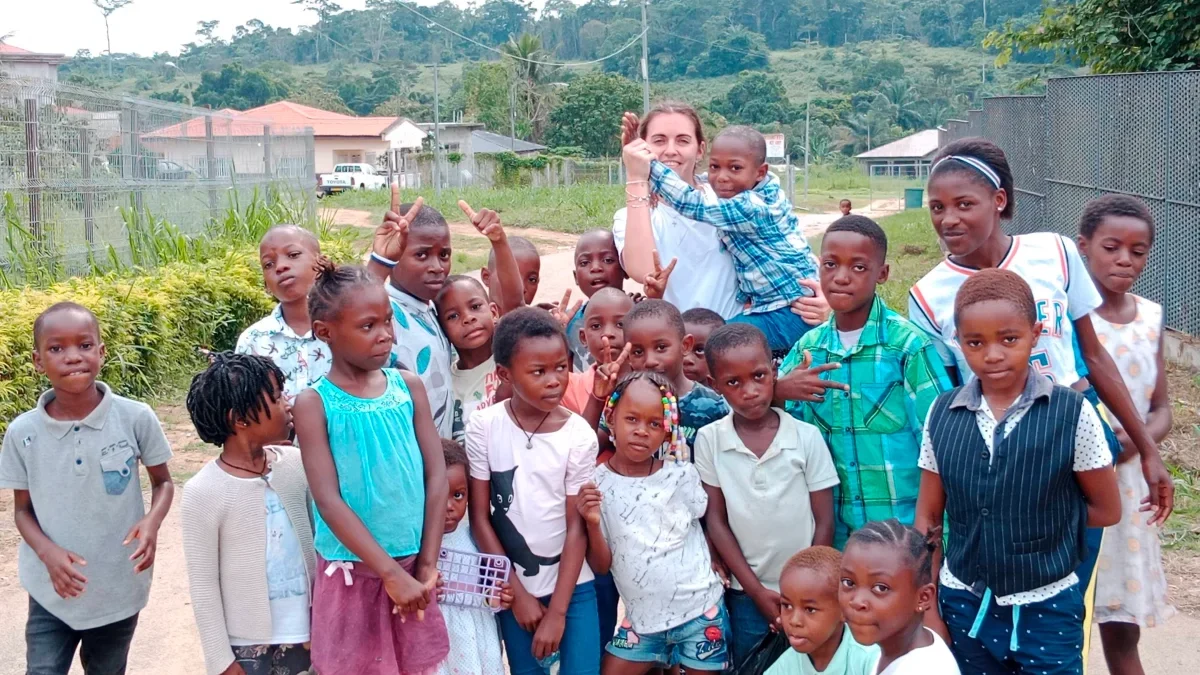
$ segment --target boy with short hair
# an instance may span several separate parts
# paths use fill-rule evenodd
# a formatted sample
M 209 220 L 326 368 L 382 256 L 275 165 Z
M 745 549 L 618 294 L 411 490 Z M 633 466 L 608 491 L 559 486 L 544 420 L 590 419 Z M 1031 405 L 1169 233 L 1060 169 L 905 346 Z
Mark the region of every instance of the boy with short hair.
M 27 670 L 31 673 L 67 673 L 78 646 L 88 674 L 115 675 L 125 672 L 130 641 L 148 598 L 159 530 L 175 493 L 167 465 L 172 450 L 151 407 L 119 396 L 97 380 L 106 353 L 96 315 L 79 304 L 63 302 L 46 309 L 34 322 L 34 364 L 53 387 L 41 396 L 35 409 L 18 416 L 7 428 L 0 453 L 0 489 L 13 489 L 15 524 L 22 538 L 18 567 L 21 583 L 29 594 L 29 614 L 26 626 Z M 138 476 L 138 462 L 146 466 L 152 493 L 150 511 L 146 512 Z
M 682 316 L 674 305 L 659 299 L 646 299 L 633 306 L 626 315 L 624 321 L 624 336 L 631 349 L 629 361 L 632 370 L 650 370 L 660 373 L 671 381 L 677 400 L 680 427 L 689 451 L 693 448 L 697 430 L 728 415 L 730 410 L 721 396 L 704 384 L 693 382 L 683 374 L 683 355 L 692 349 L 694 337 L 686 332 Z
M 441 438 L 454 438 L 454 397 L 450 343 L 440 325 L 433 300 L 445 284 L 450 271 L 452 254 L 449 226 L 442 214 L 419 198 L 413 204 L 400 204 L 399 188 L 393 185 L 391 206 L 375 236 L 369 269 L 384 281 L 393 311 L 394 340 L 389 367 L 406 369 L 419 376 L 426 388 L 434 420 Z M 501 269 L 497 275 L 501 288 L 500 297 L 494 299 L 502 310 L 521 306 L 523 302 L 516 262 L 496 212 L 486 209 L 476 212 L 463 200 L 458 204 L 479 232 L 489 238 Z
M 265 288 L 278 302 L 274 311 L 246 329 L 239 337 L 235 352 L 271 358 L 285 375 L 283 393 L 290 404 L 302 391 L 326 375 L 333 360 L 327 346 L 313 336 L 306 298 L 316 276 L 316 264 L 321 255 L 320 242 L 313 233 L 297 225 L 285 224 L 273 227 L 263 236 L 259 248 L 259 259 Z
M 731 648 L 734 663 L 739 663 L 780 619 L 779 579 L 785 562 L 795 551 L 814 545 L 830 545 L 833 536 L 832 489 L 839 480 L 818 429 L 772 406 L 775 371 L 766 337 L 752 325 L 734 322 L 715 331 L 709 339 L 706 354 L 716 391 L 723 396 L 733 413 L 699 430 L 695 445 L 695 463 L 709 499 L 706 515 L 709 538 L 734 578 L 731 589 L 725 595 L 731 622 Z M 780 514 L 787 514 L 787 525 L 780 527 Z
M 563 321 L 575 372 L 585 372 L 597 362 L 581 336 L 582 326 L 587 305 L 593 296 L 602 289 L 611 288 L 623 291 L 623 283 L 627 277 L 622 267 L 614 238 L 610 230 L 596 229 L 581 234 L 575 247 L 573 279 L 588 300 L 577 303 L 575 307 L 568 307 L 570 291 L 565 294 L 555 314 Z
M 852 205 L 851 200 L 847 199 L 842 199 L 839 203 L 839 210 L 843 217 L 851 215 Z
M 841 555 L 836 549 L 824 546 L 813 546 L 797 553 L 786 562 L 780 580 L 782 627 L 792 648 L 786 652 L 766 671 L 766 675 L 874 675 L 874 667 L 879 658 L 879 647 L 863 646 L 855 640 L 846 622 L 839 603 Z
M 705 350 L 708 338 L 714 330 L 726 324 L 724 318 L 714 311 L 706 308 L 694 308 L 683 312 L 682 317 L 686 333 L 692 336 L 693 342 L 690 350 L 685 351 L 683 362 L 683 367 L 686 377 L 695 382 L 711 387 L 711 380 L 705 355 Z
M 597 363 L 615 361 L 626 345 L 624 325 L 625 316 L 635 306 L 632 300 L 622 289 L 611 287 L 602 287 L 595 292 L 580 313 L 581 317 L 576 332 L 576 337 L 586 350 L 593 364 L 586 367 L 582 372 L 572 373 L 561 404 L 570 410 L 586 417 L 594 424 L 598 424 L 599 418 L 598 413 L 594 419 L 584 413 L 593 397 L 593 387 Z M 602 404 L 594 407 L 596 413 L 602 408 Z
M 1113 525 L 1121 519 L 1121 502 L 1112 457 L 1099 416 L 1081 392 L 1058 384 L 1030 367 L 1029 358 L 1042 333 L 1033 293 L 1023 278 L 1008 270 L 992 268 L 978 271 L 961 285 L 953 305 L 956 336 L 974 380 L 937 398 L 926 420 L 919 463 L 923 472 L 915 527 L 927 533 L 949 522 L 937 594 L 941 618 L 927 614 L 925 622 L 951 637 L 954 657 L 969 673 L 1083 673 L 1087 584 L 1075 573 L 1087 552 L 1086 529 Z
M 524 304 L 532 306 L 540 284 L 541 261 L 539 252 L 535 245 L 527 238 L 513 235 L 507 237 L 509 246 L 515 258 L 522 282 Z M 495 301 L 501 297 L 502 291 L 497 271 L 497 257 L 494 249 L 489 252 L 487 265 L 479 270 L 480 280 L 487 290 L 489 297 Z
M 452 364 L 451 376 L 454 395 L 454 423 L 455 441 L 461 441 L 466 425 L 476 410 L 492 405 L 497 399 L 497 395 L 502 383 L 496 372 L 492 349 L 492 342 L 499 313 L 497 305 L 490 301 L 482 283 L 472 277 L 464 275 L 452 275 L 433 300 L 441 326 L 458 357 Z
M 749 304 L 744 313 L 729 321 L 751 323 L 764 332 L 773 351 L 785 352 L 809 327 L 790 307 L 793 301 L 813 294 L 799 280 L 817 278 L 811 250 L 778 178 L 768 171 L 765 139 L 760 132 L 745 126 L 729 126 L 716 136 L 711 147 L 707 179 L 715 195 L 693 187 L 655 157 L 645 141 L 638 140 L 625 147 L 624 156 L 629 176 L 629 203 L 646 203 L 653 194 L 684 216 L 717 227 L 733 258 L 739 286 L 738 299 Z
M 818 428 L 830 449 L 840 482 L 834 493 L 835 516 L 834 547 L 841 550 L 852 532 L 870 521 L 896 518 L 908 526 L 914 522 L 921 472 L 917 465 L 923 422 L 937 395 L 953 387 L 932 339 L 903 316 L 889 309 L 877 293 L 877 286 L 888 280 L 887 237 L 879 225 L 865 216 L 850 215 L 831 223 L 823 238 L 819 269 L 822 290 L 835 314 L 827 321 L 800 338 L 780 367 L 780 378 L 799 368 L 839 363 L 841 367 L 823 372 L 821 378 L 847 385 L 849 392 L 830 392 L 819 401 L 787 401 L 786 409 L 794 415 Z

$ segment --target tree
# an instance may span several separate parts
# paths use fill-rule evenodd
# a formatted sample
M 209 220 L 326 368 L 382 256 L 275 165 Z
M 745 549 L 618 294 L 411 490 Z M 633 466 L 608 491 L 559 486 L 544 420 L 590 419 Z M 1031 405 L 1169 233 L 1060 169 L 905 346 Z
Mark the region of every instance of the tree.
M 107 47 L 109 76 L 112 77 L 112 60 L 111 37 L 109 21 L 109 17 L 118 10 L 131 4 L 134 0 L 92 0 L 94 5 L 101 11 L 104 19 L 106 34 L 106 41 Z
M 560 104 L 550 115 L 546 144 L 553 147 L 568 146 L 582 147 L 591 157 L 615 156 L 620 152 L 619 123 L 623 112 L 641 110 L 641 88 L 637 83 L 616 74 L 591 73 L 573 80 L 563 93 Z
M 205 44 L 213 44 L 217 39 L 214 34 L 220 22 L 218 20 L 198 21 L 198 27 L 195 34 L 204 39 Z
M 353 112 L 339 96 L 335 91 L 331 91 L 315 82 L 308 82 L 288 91 L 287 98 L 293 102 L 333 112 L 345 114 L 353 114 Z
M 510 70 L 500 63 L 481 63 L 464 68 L 462 79 L 464 91 L 464 113 L 467 119 L 484 124 L 489 131 L 508 134 L 510 125 L 510 88 L 513 84 Z
M 314 62 L 320 62 L 320 41 L 324 36 L 323 27 L 333 15 L 341 11 L 341 6 L 331 0 L 292 0 L 291 4 L 300 5 L 317 14 L 318 20 L 313 28 L 317 35 L 314 42 L 315 48 L 315 57 Z
M 689 76 L 704 77 L 714 77 L 752 70 L 763 70 L 769 68 L 769 56 L 766 43 L 761 35 L 740 26 L 736 26 L 723 32 L 721 36 L 706 50 L 692 60 L 686 71 Z
M 215 108 L 231 108 L 239 110 L 245 110 L 283 99 L 288 95 L 288 89 L 284 84 L 273 79 L 263 72 L 252 70 L 247 71 L 237 63 L 224 65 L 219 73 L 206 72 L 201 75 L 201 82 L 195 91 L 194 100 L 196 105 L 205 105 Z
M 555 97 L 552 84 L 559 74 L 559 68 L 545 65 L 550 56 L 542 48 L 541 39 L 534 35 L 523 34 L 519 37 L 511 38 L 500 50 L 509 57 L 510 65 L 516 77 L 511 84 L 514 88 L 514 95 L 521 110 L 519 117 L 529 121 L 529 128 L 521 136 L 530 136 L 535 142 L 541 140 Z
M 520 34 L 527 24 L 531 22 L 534 12 L 528 3 L 515 0 L 487 0 L 477 9 L 475 25 L 475 32 L 483 34 L 493 44 L 502 44 L 512 36 Z
M 1001 50 L 996 64 L 1005 65 L 1014 53 L 1042 49 L 1054 52 L 1060 60 L 1070 57 L 1085 64 L 1098 73 L 1195 69 L 1200 63 L 1200 3 L 1184 0 L 1149 1 L 1141 0 L 1080 0 L 1048 4 L 1042 11 L 1040 19 L 1031 25 L 1021 28 L 1009 21 L 1003 29 L 988 36 L 984 44 Z
M 787 96 L 782 80 L 778 76 L 755 72 L 744 72 L 739 75 L 735 84 L 723 98 L 714 100 L 709 107 L 736 123 L 758 125 L 777 123 L 787 124 L 793 120 L 795 113 Z

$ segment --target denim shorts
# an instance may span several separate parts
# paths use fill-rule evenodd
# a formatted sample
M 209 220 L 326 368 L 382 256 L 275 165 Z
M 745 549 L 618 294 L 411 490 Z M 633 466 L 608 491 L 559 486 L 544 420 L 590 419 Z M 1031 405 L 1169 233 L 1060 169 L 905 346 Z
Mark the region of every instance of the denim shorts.
M 608 653 L 622 660 L 640 663 L 657 663 L 669 667 L 681 664 L 691 671 L 722 671 L 728 664 L 728 617 L 724 604 L 720 602 L 701 615 L 679 626 L 656 633 L 644 634 L 635 633 L 628 619 L 623 619 L 613 639 L 606 647 Z

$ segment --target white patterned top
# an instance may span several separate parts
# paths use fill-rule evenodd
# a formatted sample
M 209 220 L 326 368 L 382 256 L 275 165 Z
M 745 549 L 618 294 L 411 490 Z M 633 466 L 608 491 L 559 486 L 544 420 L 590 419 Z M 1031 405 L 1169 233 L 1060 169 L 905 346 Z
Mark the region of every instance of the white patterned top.
M 712 569 L 710 554 L 699 520 L 707 507 L 707 497 L 695 466 L 688 462 L 667 461 L 658 472 L 646 477 L 624 477 L 603 464 L 595 469 L 595 483 L 603 496 L 601 504 L 601 529 L 612 553 L 611 572 L 634 630 L 643 634 L 658 633 L 687 623 L 718 603 L 723 595 L 722 584 Z
M 240 335 L 235 350 L 238 354 L 250 354 L 270 358 L 283 372 L 285 379 L 283 388 L 285 397 L 289 403 L 293 403 L 299 394 L 327 374 L 332 362 L 332 357 L 327 345 L 314 337 L 311 331 L 299 336 L 284 320 L 281 306 L 277 305 L 273 312 L 249 327 Z
M 495 616 L 489 609 L 473 608 L 447 604 L 438 604 L 445 621 L 450 642 L 450 652 L 437 671 L 438 675 L 506 675 L 501 654 L 501 641 Z M 470 536 L 468 520 L 464 517 L 454 531 L 443 535 L 443 548 L 466 552 L 478 553 L 478 549 Z
M 1154 392 L 1158 378 L 1158 353 L 1163 324 L 1163 313 L 1160 305 L 1135 295 L 1136 315 L 1132 322 L 1125 324 L 1112 324 L 1093 311 L 1092 320 L 1099 342 L 1109 352 L 1121 375 L 1139 415 L 1143 420 L 1148 417 Z M 1111 414 L 1108 421 L 1117 429 L 1119 424 Z

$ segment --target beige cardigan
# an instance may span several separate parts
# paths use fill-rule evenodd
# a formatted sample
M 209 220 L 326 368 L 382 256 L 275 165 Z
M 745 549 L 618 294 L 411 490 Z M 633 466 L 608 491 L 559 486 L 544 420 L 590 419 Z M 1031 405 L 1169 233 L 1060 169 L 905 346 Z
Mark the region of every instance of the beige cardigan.
M 230 475 L 214 460 L 206 465 L 184 485 L 181 509 L 184 548 L 192 602 L 208 674 L 220 674 L 235 660 L 228 637 L 232 634 L 244 639 L 269 641 L 273 634 L 266 571 L 265 481 L 236 478 Z M 311 586 L 315 565 L 312 528 L 308 510 L 308 490 L 299 450 L 293 447 L 267 448 L 271 463 L 270 484 L 279 497 L 299 540 Z

